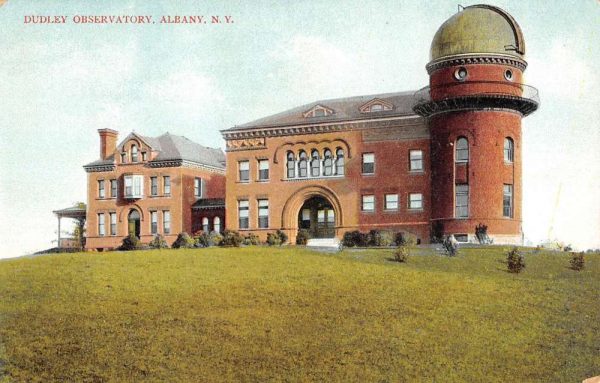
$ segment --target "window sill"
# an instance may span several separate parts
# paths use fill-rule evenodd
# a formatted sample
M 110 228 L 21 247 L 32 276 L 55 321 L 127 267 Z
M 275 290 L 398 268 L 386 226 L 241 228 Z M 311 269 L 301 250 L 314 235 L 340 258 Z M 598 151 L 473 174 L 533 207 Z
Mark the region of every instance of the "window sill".
M 361 210 L 361 213 L 364 214 L 375 214 L 375 210 Z
M 409 174 L 412 175 L 421 175 L 425 174 L 425 171 L 423 170 L 409 170 Z
M 422 208 L 408 208 L 407 211 L 409 212 L 413 212 L 417 213 L 422 212 L 425 210 Z
M 370 177 L 375 176 L 375 173 L 361 173 L 362 176 L 365 176 Z
M 241 184 L 248 184 L 251 182 L 248 180 L 242 181 L 238 180 L 237 182 L 236 180 L 236 183 Z
M 395 208 L 397 209 L 384 209 L 383 212 L 386 213 L 390 214 L 394 213 L 398 213 L 399 211 L 399 209 Z
M 255 181 L 255 182 L 262 183 L 267 183 L 271 180 L 269 179 L 258 179 L 256 180 Z
M 303 177 L 287 178 L 281 180 L 291 182 L 295 181 L 314 180 L 320 180 L 337 179 L 341 179 L 345 177 L 345 175 L 333 175 L 331 176 L 320 176 L 316 177 L 312 176 Z
M 508 166 L 513 165 L 514 165 L 514 161 L 504 161 L 504 165 Z

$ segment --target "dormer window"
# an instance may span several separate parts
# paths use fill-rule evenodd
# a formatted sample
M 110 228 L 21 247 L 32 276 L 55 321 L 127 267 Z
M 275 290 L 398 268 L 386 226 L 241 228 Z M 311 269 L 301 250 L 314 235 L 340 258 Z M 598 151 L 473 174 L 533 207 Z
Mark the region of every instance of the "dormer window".
M 141 153 L 142 155 L 142 161 L 147 161 L 147 152 L 143 152 Z
M 382 111 L 383 109 L 383 105 L 379 104 L 373 104 L 370 109 L 371 112 Z
M 138 162 L 138 149 L 136 145 L 132 145 L 131 150 L 131 162 Z
M 303 113 L 304 118 L 317 117 L 325 117 L 334 114 L 334 111 L 331 109 L 322 105 L 315 105 L 314 107 L 307 111 Z
M 390 103 L 382 99 L 375 98 L 364 104 L 359 108 L 361 113 L 366 113 L 377 112 L 388 111 L 393 109 L 393 104 Z
M 121 153 L 121 163 L 123 163 L 123 164 L 127 162 L 127 154 L 125 153 Z

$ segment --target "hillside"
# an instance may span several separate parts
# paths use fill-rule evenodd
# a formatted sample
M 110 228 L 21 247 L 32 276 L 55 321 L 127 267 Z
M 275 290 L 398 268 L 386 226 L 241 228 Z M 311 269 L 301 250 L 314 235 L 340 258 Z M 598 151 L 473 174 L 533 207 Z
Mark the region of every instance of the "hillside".
M 466 249 L 456 259 L 432 255 L 412 256 L 406 265 L 390 261 L 391 250 L 344 251 L 338 254 L 322 254 L 301 249 L 252 247 L 239 249 L 168 250 L 124 253 L 64 254 L 0 261 L 0 372 L 0 382 L 37 381 L 41 382 L 202 381 L 349 381 L 374 382 L 423 381 L 483 381 L 556 382 L 577 381 L 600 374 L 600 255 L 586 255 L 586 268 L 579 273 L 568 268 L 568 254 L 527 253 L 525 270 L 519 275 L 507 273 L 502 248 Z

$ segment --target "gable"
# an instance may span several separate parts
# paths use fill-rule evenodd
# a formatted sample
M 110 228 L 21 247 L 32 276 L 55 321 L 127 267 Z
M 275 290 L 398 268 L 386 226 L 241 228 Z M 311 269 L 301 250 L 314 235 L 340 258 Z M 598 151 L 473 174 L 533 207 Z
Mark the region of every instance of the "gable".
M 379 98 L 373 98 L 373 99 L 364 104 L 359 107 L 360 112 L 363 113 L 379 112 L 384 111 L 389 111 L 394 109 L 394 105 L 387 101 Z
M 317 104 L 307 111 L 303 113 L 303 117 L 305 118 L 318 117 L 325 117 L 331 115 L 335 113 L 333 109 L 327 107 L 321 104 Z

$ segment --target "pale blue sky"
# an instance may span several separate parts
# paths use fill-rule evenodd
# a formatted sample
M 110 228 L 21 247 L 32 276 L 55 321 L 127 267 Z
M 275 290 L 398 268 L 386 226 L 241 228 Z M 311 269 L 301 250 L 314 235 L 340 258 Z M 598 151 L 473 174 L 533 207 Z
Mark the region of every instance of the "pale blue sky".
M 97 128 L 118 129 L 121 139 L 132 130 L 151 136 L 168 131 L 210 146 L 224 147 L 219 130 L 315 100 L 334 97 L 419 89 L 427 84 L 426 64 L 431 40 L 438 27 L 457 10 L 457 1 L 244 1 L 214 2 L 82 1 L 9 1 L 0 8 L 0 197 L 0 257 L 13 256 L 53 246 L 57 221 L 51 211 L 86 198 L 86 175 L 81 166 L 99 157 Z M 527 50 L 526 82 L 539 89 L 543 106 L 523 121 L 524 173 L 524 235 L 535 244 L 547 239 L 553 214 L 555 238 L 581 248 L 600 247 L 600 78 L 598 73 L 600 57 L 600 2 L 596 0 L 560 1 L 493 1 L 513 15 L 524 31 Z M 157 22 L 161 15 L 232 15 L 234 25 L 75 25 L 70 18 L 75 15 L 151 15 Z M 25 15 L 67 15 L 70 21 L 65 25 L 25 25 Z M 556 205 L 557 191 L 562 183 L 562 191 Z M 461 2 L 466 6 L 476 2 Z

